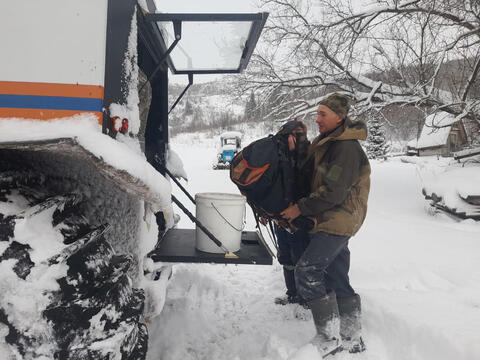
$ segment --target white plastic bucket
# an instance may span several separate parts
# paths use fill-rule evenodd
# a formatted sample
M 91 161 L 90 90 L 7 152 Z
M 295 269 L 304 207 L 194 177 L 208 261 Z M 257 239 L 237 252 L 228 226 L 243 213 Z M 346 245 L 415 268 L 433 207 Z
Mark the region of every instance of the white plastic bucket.
M 228 250 L 232 252 L 238 251 L 240 247 L 242 231 L 244 226 L 245 208 L 246 200 L 244 196 L 238 194 L 218 193 L 198 193 L 195 195 L 196 207 L 196 217 L 224 246 Z M 212 253 L 223 253 L 224 251 L 219 247 L 196 225 L 196 248 L 201 251 Z

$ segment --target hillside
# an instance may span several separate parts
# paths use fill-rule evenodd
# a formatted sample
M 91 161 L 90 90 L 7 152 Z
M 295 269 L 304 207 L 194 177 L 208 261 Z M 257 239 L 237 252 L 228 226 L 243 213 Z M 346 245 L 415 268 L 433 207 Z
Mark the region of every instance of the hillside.
M 194 84 L 189 88 L 181 100 L 170 114 L 169 124 L 171 134 L 174 135 L 181 132 L 205 130 L 213 128 L 226 128 L 234 124 L 237 124 L 244 121 L 245 107 L 247 98 L 230 86 L 228 81 L 215 81 L 206 83 Z M 185 87 L 184 85 L 170 84 L 169 89 L 169 106 L 172 106 Z

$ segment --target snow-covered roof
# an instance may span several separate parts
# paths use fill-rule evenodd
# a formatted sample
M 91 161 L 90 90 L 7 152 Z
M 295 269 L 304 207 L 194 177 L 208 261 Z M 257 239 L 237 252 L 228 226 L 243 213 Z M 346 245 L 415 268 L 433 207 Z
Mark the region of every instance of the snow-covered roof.
M 445 145 L 451 129 L 451 125 L 457 121 L 454 115 L 444 112 L 437 112 L 426 117 L 422 131 L 418 139 L 410 141 L 407 145 L 414 148 L 419 149 L 425 148 Z
M 220 135 L 220 137 L 225 138 L 233 138 L 237 137 L 242 138 L 242 133 L 237 131 L 228 131 L 230 132 L 225 132 Z

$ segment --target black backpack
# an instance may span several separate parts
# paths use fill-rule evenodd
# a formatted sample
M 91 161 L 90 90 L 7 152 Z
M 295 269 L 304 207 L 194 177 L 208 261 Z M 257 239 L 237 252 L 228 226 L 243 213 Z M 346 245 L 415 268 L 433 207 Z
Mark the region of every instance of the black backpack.
M 300 197 L 301 192 L 296 183 L 296 152 L 288 149 L 288 137 L 304 124 L 298 121 L 289 121 L 281 127 L 278 133 L 255 141 L 244 148 L 233 159 L 230 166 L 230 178 L 236 184 L 240 191 L 247 199 L 255 214 L 269 220 L 276 220 L 281 226 L 288 227 L 287 222 L 280 216 L 281 212 Z M 297 144 L 307 140 L 303 134 L 302 140 L 297 140 Z M 306 219 L 302 217 L 297 220 L 301 222 Z M 305 228 L 304 224 L 298 223 L 300 227 Z

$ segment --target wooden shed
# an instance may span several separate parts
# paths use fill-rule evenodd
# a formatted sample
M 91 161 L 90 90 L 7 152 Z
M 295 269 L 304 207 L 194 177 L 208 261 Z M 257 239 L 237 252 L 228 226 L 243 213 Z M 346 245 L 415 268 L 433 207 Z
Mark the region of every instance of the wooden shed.
M 418 139 L 411 140 L 407 145 L 407 152 L 409 155 L 428 156 L 434 155 L 445 156 L 453 156 L 453 153 L 464 148 L 468 143 L 466 132 L 461 120 L 456 120 L 456 116 L 445 112 L 437 112 L 426 117 L 422 131 Z

